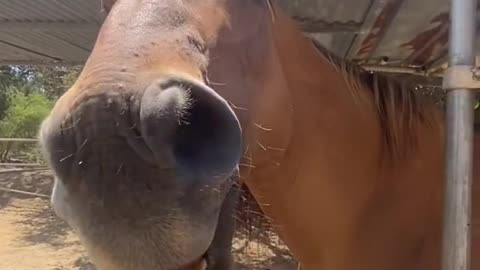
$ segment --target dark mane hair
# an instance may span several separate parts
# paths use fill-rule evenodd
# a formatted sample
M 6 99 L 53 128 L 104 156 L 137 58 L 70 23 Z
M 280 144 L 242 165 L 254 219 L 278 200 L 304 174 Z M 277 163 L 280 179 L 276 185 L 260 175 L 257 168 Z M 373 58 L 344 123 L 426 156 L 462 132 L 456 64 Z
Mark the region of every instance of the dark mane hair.
M 435 126 L 439 124 L 439 114 L 441 111 L 435 104 L 432 98 L 427 96 L 425 92 L 420 91 L 413 82 L 406 80 L 400 80 L 392 76 L 380 73 L 374 73 L 367 71 L 357 64 L 353 62 L 340 58 L 329 51 L 315 40 L 311 39 L 314 46 L 321 55 L 333 64 L 336 68 L 346 79 L 350 91 L 354 98 L 360 98 L 359 94 L 367 92 L 375 105 L 382 132 L 386 153 L 392 158 L 403 158 L 416 149 L 418 145 L 417 138 L 417 128 L 422 125 Z

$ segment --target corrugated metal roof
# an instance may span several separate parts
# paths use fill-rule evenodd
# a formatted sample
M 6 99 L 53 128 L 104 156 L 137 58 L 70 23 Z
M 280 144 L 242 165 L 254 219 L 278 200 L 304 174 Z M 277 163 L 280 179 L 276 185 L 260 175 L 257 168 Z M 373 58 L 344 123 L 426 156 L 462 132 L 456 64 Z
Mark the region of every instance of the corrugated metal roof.
M 100 0 L 0 0 L 0 63 L 17 64 L 36 64 L 57 62 L 76 63 L 84 62 L 93 46 L 97 33 L 102 21 L 99 13 L 100 9 Z
M 295 18 L 305 33 L 314 38 L 340 56 L 358 61 L 373 70 L 388 69 L 399 73 L 434 72 L 445 65 L 448 48 L 449 0 L 275 0 Z M 93 45 L 102 20 L 100 16 L 100 0 L 0 0 L 0 63 L 36 63 L 49 62 L 83 63 Z M 480 50 L 480 35 L 477 45 Z

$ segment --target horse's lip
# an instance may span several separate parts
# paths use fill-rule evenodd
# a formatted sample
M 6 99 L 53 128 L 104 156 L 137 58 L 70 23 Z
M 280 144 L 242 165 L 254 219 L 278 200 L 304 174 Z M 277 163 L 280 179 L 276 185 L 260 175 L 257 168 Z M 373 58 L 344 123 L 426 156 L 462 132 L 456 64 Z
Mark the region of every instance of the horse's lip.
M 206 255 L 205 255 L 200 258 L 200 267 L 198 268 L 194 268 L 196 270 L 206 270 L 208 267 L 208 261 Z M 184 266 L 179 269 L 175 269 L 178 270 L 188 270 L 193 269 L 189 267 L 191 267 L 196 264 L 189 264 L 185 266 Z
M 206 256 L 202 257 L 200 270 L 206 270 L 208 267 L 208 262 L 206 257 L 204 257 Z

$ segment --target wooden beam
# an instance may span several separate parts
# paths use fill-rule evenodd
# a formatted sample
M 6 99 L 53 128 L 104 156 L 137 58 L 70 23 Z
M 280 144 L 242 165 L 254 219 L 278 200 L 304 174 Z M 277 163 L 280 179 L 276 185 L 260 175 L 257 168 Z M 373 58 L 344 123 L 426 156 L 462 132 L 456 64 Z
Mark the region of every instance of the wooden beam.
M 0 142 L 33 142 L 31 143 L 35 142 L 38 142 L 38 139 L 32 138 L 0 138 Z

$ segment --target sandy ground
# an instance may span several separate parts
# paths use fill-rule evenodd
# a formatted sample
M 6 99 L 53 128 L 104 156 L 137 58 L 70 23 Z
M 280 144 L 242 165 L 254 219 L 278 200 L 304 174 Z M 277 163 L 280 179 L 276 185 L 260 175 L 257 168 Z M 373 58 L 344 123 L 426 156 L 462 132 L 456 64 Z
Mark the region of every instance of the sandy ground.
M 95 270 L 94 266 L 89 260 L 83 248 L 75 235 L 64 222 L 57 218 L 50 207 L 48 198 L 44 198 L 0 191 L 0 270 Z M 234 244 L 234 249 L 238 270 L 251 269 L 291 270 L 296 269 L 296 265 L 289 255 L 288 250 L 281 244 L 268 246 L 255 241 L 247 241 L 237 238 Z M 51 189 L 52 181 L 51 175 L 47 172 L 27 172 L 23 173 L 6 173 L 0 174 L 0 188 L 9 188 L 49 195 Z

